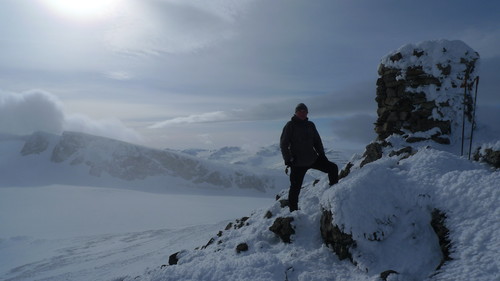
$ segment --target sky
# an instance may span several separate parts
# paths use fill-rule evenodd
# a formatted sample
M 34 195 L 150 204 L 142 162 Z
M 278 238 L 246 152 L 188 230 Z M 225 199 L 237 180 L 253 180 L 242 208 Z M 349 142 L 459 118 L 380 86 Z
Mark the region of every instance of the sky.
M 1 0 L 0 8 L 0 133 L 27 134 L 39 130 L 58 133 L 64 130 L 79 131 L 118 139 L 157 148 L 219 148 L 226 145 L 254 148 L 277 143 L 283 127 L 293 114 L 296 104 L 303 101 L 309 108 L 309 117 L 317 126 L 322 137 L 334 140 L 332 149 L 362 148 L 376 137 L 373 128 L 377 117 L 375 97 L 378 64 L 382 57 L 406 44 L 439 39 L 462 40 L 481 55 L 478 117 L 487 120 L 497 119 L 500 103 L 497 82 L 500 71 L 500 1 L 488 1 L 375 1 L 221 0 L 206 1 L 194 0 Z

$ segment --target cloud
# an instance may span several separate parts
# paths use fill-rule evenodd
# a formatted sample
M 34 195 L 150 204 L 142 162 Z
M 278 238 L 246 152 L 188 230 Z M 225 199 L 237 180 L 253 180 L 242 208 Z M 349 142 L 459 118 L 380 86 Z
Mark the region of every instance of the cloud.
M 64 105 L 57 97 L 50 93 L 40 90 L 32 90 L 26 92 L 20 93 L 0 92 L 0 132 L 9 134 L 22 135 L 30 134 L 36 131 L 43 131 L 56 134 L 60 134 L 63 131 L 75 131 L 112 138 L 135 143 L 142 142 L 142 138 L 138 133 L 131 129 L 126 127 L 122 122 L 117 119 L 113 119 L 95 120 L 81 114 L 66 114 Z
M 368 143 L 376 138 L 376 134 L 374 130 L 374 122 L 376 121 L 377 117 L 373 115 L 363 114 L 356 114 L 340 119 L 336 119 L 333 123 L 332 127 L 334 134 L 345 140 L 352 142 L 364 143 L 364 144 Z
M 65 116 L 63 112 L 63 105 L 55 96 L 43 91 L 36 90 L 19 94 L 0 92 L 0 132 L 20 135 L 25 134 L 29 134 L 37 130 L 55 133 L 59 133 L 63 131 L 64 120 Z
M 230 121 L 241 120 L 237 113 L 238 111 L 220 111 L 210 112 L 199 114 L 195 114 L 183 117 L 179 117 L 167 120 L 153 124 L 148 128 L 154 129 L 163 128 L 172 125 L 186 124 L 195 123 L 206 123 L 221 122 Z
M 106 36 L 108 47 L 118 52 L 136 55 L 156 55 L 164 53 L 173 54 L 191 53 L 210 46 L 234 36 L 236 32 L 233 26 L 235 17 L 244 11 L 253 0 L 239 1 L 226 0 L 214 1 L 182 1 L 172 0 L 154 1 L 145 1 L 129 2 L 127 7 L 123 7 L 113 26 L 108 31 Z
M 246 121 L 275 120 L 282 120 L 290 118 L 294 113 L 294 109 L 297 104 L 301 102 L 305 103 L 309 108 L 310 116 L 317 117 L 335 117 L 359 114 L 370 114 L 376 111 L 376 105 L 374 98 L 370 99 L 371 94 L 373 97 L 374 86 L 370 83 L 358 83 L 358 84 L 342 91 L 337 92 L 324 95 L 313 96 L 309 96 L 302 98 L 292 98 L 279 101 L 252 105 L 243 109 L 233 109 L 222 111 L 203 112 L 186 116 L 182 116 L 154 123 L 148 127 L 151 129 L 158 129 L 176 125 L 187 124 L 225 122 Z
M 133 78 L 133 75 L 128 72 L 124 71 L 110 71 L 105 73 L 104 72 L 104 76 L 110 79 L 116 80 L 123 81 L 129 80 Z
M 481 30 L 474 28 L 469 28 L 464 31 L 460 36 L 463 41 L 468 42 L 468 44 L 480 54 L 481 58 L 489 58 L 500 57 L 500 48 L 497 47 L 500 46 L 500 29 L 494 30 Z
M 125 126 L 120 120 L 116 119 L 112 119 L 94 120 L 84 115 L 78 114 L 72 114 L 67 116 L 66 115 L 64 129 L 70 131 L 75 131 L 88 133 L 94 135 L 109 137 L 115 139 L 137 143 L 142 141 L 142 137 L 138 133 L 131 129 Z

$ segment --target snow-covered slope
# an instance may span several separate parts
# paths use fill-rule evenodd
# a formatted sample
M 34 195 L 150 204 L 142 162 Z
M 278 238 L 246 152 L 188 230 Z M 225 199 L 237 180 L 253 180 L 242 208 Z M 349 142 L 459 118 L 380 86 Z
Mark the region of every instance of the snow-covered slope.
M 148 280 L 152 281 L 169 280 L 380 280 L 380 274 L 385 272 L 387 280 L 496 280 L 499 275 L 500 262 L 497 257 L 500 246 L 500 188 L 500 172 L 485 165 L 463 159 L 447 152 L 422 147 L 416 154 L 407 158 L 400 156 L 385 157 L 353 171 L 336 185 L 330 188 L 325 183 L 305 186 L 299 203 L 300 210 L 292 213 L 278 201 L 268 208 L 257 210 L 246 219 L 240 220 L 220 231 L 206 246 L 198 250 L 188 249 L 177 254 L 178 264 L 149 271 L 139 277 L 132 276 L 124 280 Z M 332 222 L 355 241 L 347 248 L 353 262 L 340 260 L 333 250 L 327 247 L 321 233 L 325 213 L 332 213 Z M 445 214 L 444 225 L 449 231 L 448 237 L 451 243 L 450 260 L 444 259 L 439 238 L 431 223 L 433 210 L 439 210 Z M 291 243 L 284 243 L 270 228 L 279 217 L 292 219 L 291 225 L 295 232 L 291 237 Z M 239 246 L 244 242 L 249 248 Z M 443 260 L 444 264 L 437 270 Z
M 185 193 L 194 192 L 198 189 L 227 192 L 229 193 L 235 189 L 258 193 L 263 193 L 274 190 L 279 186 L 279 190 L 287 182 L 284 178 L 280 183 L 277 170 L 249 169 L 202 160 L 179 152 L 165 151 L 143 147 L 115 140 L 74 132 L 65 132 L 60 136 L 37 132 L 30 136 L 24 137 L 3 136 L 0 140 L 0 148 L 2 155 L 0 162 L 1 186 L 32 186 L 54 184 L 109 186 L 134 188 Z M 197 187 L 188 191 L 186 187 Z
M 208 243 L 197 249 L 187 249 L 172 255 L 168 266 L 149 271 L 139 277 L 127 277 L 126 281 L 137 280 L 159 281 L 170 280 L 389 280 L 393 281 L 442 280 L 499 280 L 500 261 L 497 257 L 500 246 L 500 171 L 486 164 L 476 162 L 457 156 L 458 152 L 463 153 L 461 142 L 472 141 L 473 115 L 471 86 L 477 74 L 475 66 L 480 56 L 461 41 L 438 40 L 406 45 L 382 59 L 379 74 L 383 76 L 378 82 L 377 97 L 379 119 L 376 124 L 377 140 L 368 145 L 364 156 L 354 156 L 342 172 L 340 182 L 332 187 L 327 186 L 326 175 L 318 174 L 320 181 L 317 185 L 306 183 L 300 196 L 298 211 L 290 213 L 287 204 L 287 190 L 282 191 L 278 199 L 272 206 L 256 211 L 247 217 L 239 219 L 214 235 Z M 477 137 L 469 152 L 484 151 L 483 146 L 497 148 L 500 142 L 498 138 L 486 139 L 484 131 L 477 130 Z M 487 163 L 496 163 L 499 154 L 496 150 L 489 153 L 495 160 Z M 236 149 L 227 149 L 226 153 L 238 153 Z M 465 136 L 465 131 L 471 132 L 468 140 Z M 469 91 L 461 90 L 461 84 Z
M 154 150 L 111 140 L 73 133 L 57 136 L 38 133 L 26 138 L 0 136 L 0 186 L 7 186 L 0 191 L 0 226 L 14 226 L 36 222 L 40 228 L 50 228 L 41 211 L 60 209 L 40 208 L 60 199 L 66 206 L 60 210 L 80 214 L 75 205 L 65 201 L 69 197 L 81 199 L 87 193 L 90 210 L 75 220 L 106 218 L 100 212 L 95 213 L 96 201 L 100 201 L 99 211 L 109 212 L 112 220 L 122 216 L 136 227 L 147 218 L 157 230 L 69 239 L 48 240 L 25 237 L 5 237 L 0 230 L 0 277 L 9 280 L 106 280 L 121 281 L 144 280 L 152 281 L 173 280 L 321 280 L 422 281 L 426 280 L 485 281 L 497 280 L 500 275 L 500 219 L 499 135 L 478 127 L 473 148 L 475 158 L 492 166 L 457 156 L 461 144 L 454 137 L 449 144 L 433 141 L 434 128 L 422 131 L 412 127 L 413 141 L 408 141 L 410 133 L 398 130 L 369 144 L 365 155 L 354 155 L 342 173 L 340 182 L 332 187 L 327 186 L 326 174 L 312 172 L 308 175 L 321 180 L 315 185 L 307 178 L 300 196 L 299 211 L 290 213 L 287 204 L 287 178 L 283 173 L 278 147 L 272 146 L 252 155 L 237 146 L 214 151 L 193 150 L 181 152 Z M 395 60 L 407 67 L 416 62 L 424 70 L 436 70 L 428 64 L 441 63 L 437 70 L 448 72 L 447 59 L 454 53 L 435 45 L 449 42 L 440 41 L 430 44 L 409 45 L 398 50 Z M 415 121 L 454 121 L 449 131 L 456 135 L 456 120 L 462 110 L 456 87 L 438 89 L 431 85 L 419 89 L 438 106 L 447 107 Z M 163 189 L 170 193 L 150 199 L 154 194 L 120 189 L 129 200 L 112 214 L 106 200 L 116 207 L 117 190 L 93 200 L 98 188 L 71 189 L 66 185 L 83 182 L 87 185 Z M 236 217 L 232 222 L 174 230 L 160 224 L 184 215 L 193 220 L 192 211 L 201 211 L 210 219 Z M 264 189 L 267 197 L 251 203 L 244 197 L 236 200 L 226 196 L 171 196 L 171 192 L 188 192 L 187 187 L 196 187 L 208 195 L 217 190 L 226 195 L 232 191 L 243 194 L 250 189 L 261 194 Z M 276 201 L 269 200 L 268 180 L 282 182 L 274 185 L 282 188 Z M 41 187 L 54 193 L 40 195 L 39 188 L 16 188 L 30 185 L 37 186 L 56 183 L 63 185 Z M 241 211 L 255 205 L 264 207 L 242 216 Z M 343 166 L 341 162 L 331 150 L 328 157 Z M 56 218 L 52 231 L 58 231 L 56 223 L 65 224 Z M 426 53 L 440 60 L 423 59 Z M 240 184 L 242 179 L 248 179 L 248 188 Z M 210 209 L 217 209 L 218 215 L 210 216 Z M 29 220 L 23 220 L 21 214 L 29 214 Z M 435 122 L 423 122 L 433 128 Z M 18 200 L 30 196 L 31 200 Z M 422 94 L 410 92 L 404 95 Z

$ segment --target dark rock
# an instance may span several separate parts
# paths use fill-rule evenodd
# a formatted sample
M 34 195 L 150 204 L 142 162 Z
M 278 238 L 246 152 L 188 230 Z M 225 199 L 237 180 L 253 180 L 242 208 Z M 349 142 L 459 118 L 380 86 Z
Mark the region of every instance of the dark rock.
M 350 170 L 354 165 L 354 164 L 350 162 L 346 164 L 345 168 L 340 171 L 339 176 L 339 180 L 348 176 L 350 172 Z
M 247 220 L 250 218 L 248 217 L 242 217 L 241 219 L 237 219 L 236 222 L 235 226 L 234 224 L 235 229 L 237 229 L 241 228 L 246 225 L 248 225 Z
M 289 207 L 289 200 L 287 199 L 283 199 L 279 201 L 280 203 L 280 207 L 282 208 Z
M 442 144 L 450 144 L 450 142 L 449 138 L 445 137 L 437 136 L 432 136 L 431 139 L 436 142 Z
M 389 157 L 396 156 L 398 156 L 402 154 L 406 154 L 409 155 L 413 153 L 413 150 L 411 146 L 407 146 L 397 151 L 392 151 L 389 155 Z
M 357 243 L 353 240 L 352 235 L 344 233 L 340 229 L 337 225 L 333 225 L 332 220 L 332 213 L 324 209 L 320 221 L 320 227 L 321 235 L 325 244 L 332 248 L 335 253 L 336 253 L 340 260 L 348 259 L 354 263 L 352 256 L 349 250 L 351 248 L 355 248 Z
M 446 214 L 438 209 L 434 209 L 431 215 L 432 217 L 431 221 L 431 225 L 437 236 L 438 236 L 440 248 L 442 253 L 442 259 L 440 263 L 436 269 L 437 270 L 441 268 L 445 262 L 452 260 L 451 256 L 450 256 L 452 244 L 449 238 L 449 229 L 445 226 Z
M 372 142 L 367 146 L 363 156 L 364 160 L 361 162 L 360 167 L 362 167 L 367 164 L 375 161 L 379 159 L 383 156 L 382 150 L 383 146 L 383 144 L 378 142 Z
M 272 226 L 268 229 L 280 237 L 283 242 L 286 243 L 291 243 L 291 235 L 295 234 L 295 231 L 292 226 L 291 223 L 294 219 L 293 217 L 277 217 Z
M 442 74 L 443 75 L 447 76 L 450 75 L 451 71 L 451 65 L 443 66 L 442 64 L 438 64 L 436 65 L 439 70 L 441 70 Z
M 238 253 L 246 251 L 248 251 L 249 248 L 247 243 L 241 243 L 239 244 L 238 244 L 236 248 L 236 252 Z
M 49 145 L 49 141 L 47 137 L 44 133 L 38 132 L 33 134 L 32 134 L 25 143 L 21 151 L 21 156 L 26 156 L 32 154 L 39 154 L 43 152 L 47 149 Z
M 169 256 L 169 260 L 168 264 L 171 265 L 175 265 L 177 264 L 179 259 L 178 256 L 178 254 L 181 252 L 177 252 Z
M 409 143 L 414 143 L 426 140 L 426 138 L 420 137 L 409 137 L 405 140 Z
M 273 215 L 271 211 L 268 210 L 265 215 L 264 218 L 268 219 L 272 218 Z
M 402 54 L 398 52 L 399 53 L 397 53 L 390 57 L 390 60 L 394 62 L 394 61 L 398 61 L 403 58 Z
M 416 50 L 416 48 L 413 52 L 413 55 L 417 57 L 420 57 L 426 53 L 422 50 Z
M 386 281 L 389 276 L 389 275 L 394 274 L 400 274 L 396 271 L 392 270 L 387 270 L 385 271 L 380 274 L 380 278 L 385 281 Z
M 212 237 L 207 243 L 207 244 L 201 247 L 201 249 L 204 249 L 211 245 L 215 242 L 215 238 Z
M 474 155 L 474 159 L 477 161 L 481 161 L 486 163 L 496 168 L 500 168 L 500 151 L 491 149 L 492 148 L 487 148 L 483 150 L 479 149 L 477 151 Z

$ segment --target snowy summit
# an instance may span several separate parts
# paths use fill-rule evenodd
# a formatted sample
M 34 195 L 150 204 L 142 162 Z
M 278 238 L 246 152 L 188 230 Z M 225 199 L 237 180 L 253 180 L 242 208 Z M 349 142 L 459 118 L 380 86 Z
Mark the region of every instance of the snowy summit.
M 260 208 L 240 216 L 243 204 L 234 204 L 226 216 L 233 218 L 214 225 L 212 221 L 168 229 L 50 241 L 19 237 L 0 240 L 0 254 L 5 280 L 110 280 L 114 281 L 241 280 L 277 280 L 432 281 L 493 281 L 500 277 L 500 219 L 500 138 L 491 136 L 482 120 L 475 120 L 475 87 L 478 82 L 479 55 L 461 41 L 438 40 L 405 45 L 381 59 L 375 99 L 378 105 L 375 129 L 378 136 L 361 155 L 354 155 L 341 171 L 339 183 L 329 187 L 327 175 L 319 174 L 316 181 L 306 180 L 300 195 L 299 210 L 290 213 L 288 206 L 286 177 L 275 157 L 280 157 L 274 146 L 248 158 L 239 148 L 230 147 L 215 153 L 194 149 L 181 152 L 153 150 L 68 132 L 61 137 L 39 133 L 24 140 L 4 138 L 6 144 L 0 147 L 20 168 L 28 163 L 50 164 L 41 171 L 51 171 L 55 164 L 76 176 L 88 177 L 89 172 L 107 179 L 114 177 L 133 185 L 147 184 L 149 179 L 159 185 L 165 180 L 191 187 L 200 181 L 205 189 L 236 192 L 240 189 L 269 192 L 279 185 L 284 189 Z M 180 217 L 194 210 L 181 207 L 195 197 L 155 196 L 176 205 L 172 213 L 150 212 L 160 221 L 163 216 Z M 235 198 L 206 196 L 198 200 L 207 206 L 213 202 L 218 210 L 234 202 Z M 134 192 L 134 202 L 120 208 L 129 215 L 139 211 L 136 203 L 144 196 Z M 23 246 L 43 257 L 27 257 L 21 263 L 9 256 L 19 257 Z M 135 174 L 137 161 L 143 161 L 160 172 L 153 174 L 147 169 Z M 23 177 L 22 170 L 4 174 L 11 184 Z M 15 198 L 13 188 L 0 189 L 7 198 Z M 222 181 L 238 189 L 216 188 Z M 0 213 L 0 220 L 16 226 L 17 221 L 10 222 Z M 219 162 L 231 160 L 231 170 Z M 45 250 L 55 244 L 62 244 L 52 252 Z M 243 165 L 252 169 L 253 173 L 242 172 Z M 273 171 L 260 174 L 259 166 Z M 13 204 L 4 199 L 0 207 Z M 155 201 L 147 196 L 146 205 Z M 103 197 L 111 191 L 99 191 Z M 61 175 L 58 180 L 72 180 Z M 201 154 L 205 160 L 195 160 Z M 181 192 L 181 187 L 169 191 Z M 184 178 L 175 171 L 186 173 Z
M 182 250 L 171 255 L 167 266 L 158 267 L 138 277 L 127 277 L 122 280 L 347 280 L 496 280 L 499 275 L 500 263 L 497 257 L 500 246 L 500 188 L 500 172 L 490 165 L 471 161 L 456 154 L 461 145 L 460 132 L 463 113 L 469 129 L 474 123 L 471 108 L 463 108 L 470 105 L 471 89 L 476 77 L 475 64 L 479 58 L 477 53 L 460 41 L 439 40 L 406 45 L 382 59 L 377 94 L 379 120 L 376 129 L 379 134 L 378 140 L 368 145 L 364 155 L 354 156 L 341 173 L 342 180 L 331 188 L 325 175 L 315 184 L 304 185 L 298 211 L 290 213 L 287 208 L 286 191 L 282 191 L 273 205 L 230 223 L 199 248 Z M 499 140 L 489 140 L 494 144 L 474 144 L 476 159 L 482 159 L 481 152 L 485 147 L 498 153 Z

